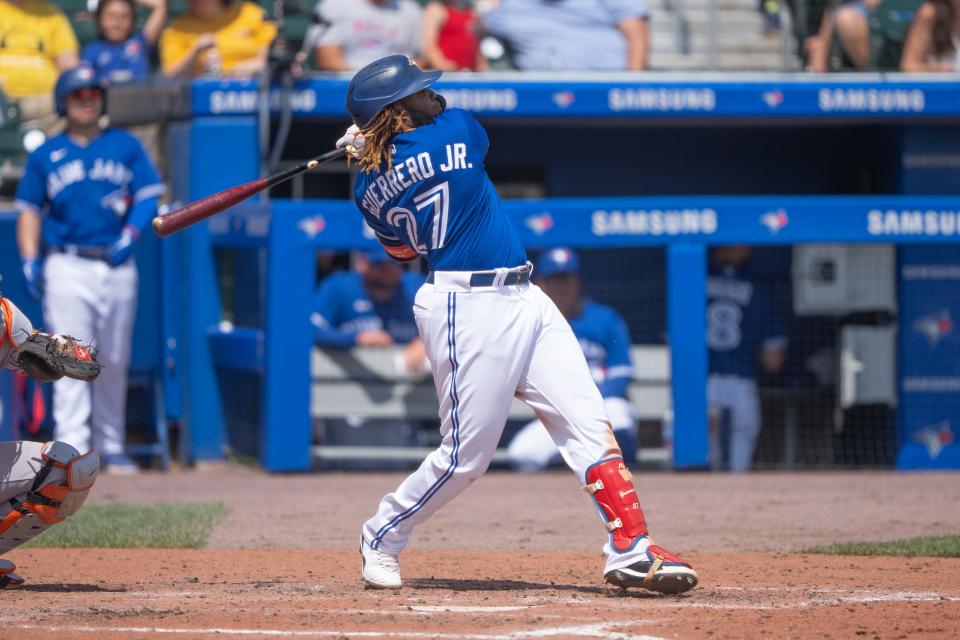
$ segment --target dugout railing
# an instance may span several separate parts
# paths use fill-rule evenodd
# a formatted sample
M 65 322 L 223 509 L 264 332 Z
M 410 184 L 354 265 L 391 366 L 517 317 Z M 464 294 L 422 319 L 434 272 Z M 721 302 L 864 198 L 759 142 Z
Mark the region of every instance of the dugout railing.
M 853 126 L 882 134 L 883 174 L 865 195 L 780 196 L 767 195 L 567 197 L 508 201 L 507 206 L 531 250 L 564 244 L 580 248 L 664 247 L 667 309 L 666 327 L 672 360 L 670 383 L 674 412 L 673 465 L 678 468 L 702 467 L 707 459 L 707 352 L 704 340 L 706 249 L 717 244 L 790 245 L 801 243 L 906 243 L 928 246 L 955 243 L 960 139 L 960 90 L 952 79 L 923 76 L 624 76 L 579 77 L 495 75 L 470 78 L 454 76 L 439 86 L 452 104 L 474 110 L 491 127 L 513 127 L 512 132 L 557 127 L 574 142 L 595 126 L 614 126 L 627 137 L 639 126 L 645 135 L 681 137 L 684 131 L 717 124 L 703 144 L 734 145 L 741 130 L 778 142 L 777 130 L 802 125 L 826 140 L 845 137 Z M 310 296 L 316 251 L 345 251 L 374 245 L 349 201 L 328 199 L 276 200 L 246 204 L 164 241 L 164 315 L 167 411 L 188 426 L 191 459 L 222 458 L 228 437 L 222 398 L 242 392 L 255 405 L 243 418 L 256 427 L 257 451 L 265 468 L 279 472 L 309 469 L 311 444 Z M 193 86 L 193 121 L 172 127 L 174 193 L 182 201 L 193 200 L 259 174 L 255 85 L 239 81 L 200 81 Z M 247 251 L 246 282 L 258 281 L 255 299 L 243 302 L 259 308 L 260 325 L 254 328 L 224 323 L 217 276 L 218 254 Z M 347 78 L 312 79 L 297 86 L 290 99 L 297 120 L 313 122 L 325 133 L 343 125 L 342 98 Z M 566 155 L 552 148 L 544 161 L 576 160 L 583 188 L 604 186 L 590 176 L 590 164 L 604 162 L 594 149 L 569 149 Z M 786 157 L 783 164 L 800 177 L 759 186 L 753 191 L 817 193 L 804 179 L 817 175 L 817 165 L 804 172 Z M 672 192 L 713 190 L 703 175 L 693 172 L 678 177 Z M 619 180 L 630 177 L 630 160 L 652 162 L 614 145 Z M 909 449 L 919 425 L 898 425 L 898 446 Z M 556 177 L 547 176 L 548 193 L 570 187 L 562 168 Z M 224 371 L 257 377 L 261 384 L 225 383 Z M 318 153 L 329 143 L 325 136 L 305 141 Z M 695 154 L 678 160 L 696 166 Z M 730 167 L 715 165 L 719 176 Z

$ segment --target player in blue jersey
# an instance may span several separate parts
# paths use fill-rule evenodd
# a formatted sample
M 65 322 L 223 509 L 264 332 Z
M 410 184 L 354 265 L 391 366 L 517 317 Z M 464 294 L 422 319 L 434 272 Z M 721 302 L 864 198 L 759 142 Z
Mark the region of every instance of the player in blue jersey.
M 630 355 L 631 340 L 624 320 L 615 310 L 582 297 L 578 255 L 569 248 L 557 247 L 544 253 L 534 269 L 537 283 L 552 300 L 569 323 L 582 349 L 593 378 L 600 391 L 618 443 L 627 464 L 635 463 L 636 443 L 635 416 L 627 397 L 628 387 L 633 371 Z M 522 428 L 512 439 L 507 452 L 512 466 L 523 471 L 536 471 L 544 468 L 558 457 L 557 447 L 539 420 L 534 420 Z
M 349 348 L 354 346 L 385 347 L 395 345 L 408 345 L 412 356 L 419 355 L 409 368 L 419 370 L 419 364 L 422 359 L 422 346 L 412 312 L 413 299 L 425 279 L 419 274 L 405 271 L 396 263 L 391 260 L 382 248 L 357 254 L 356 270 L 331 274 L 324 279 L 316 293 L 311 321 L 315 329 L 315 342 L 318 346 L 334 348 Z
M 106 90 L 93 68 L 83 64 L 62 74 L 55 86 L 56 111 L 68 121 L 66 131 L 44 143 L 29 156 L 16 193 L 17 239 L 28 288 L 37 295 L 42 288 L 44 319 L 52 332 L 72 335 L 86 341 L 95 337 L 103 372 L 92 385 L 65 378 L 54 383 L 53 410 L 56 438 L 84 452 L 94 447 L 101 453 L 107 469 L 116 473 L 135 473 L 136 465 L 124 454 L 126 382 L 135 312 L 138 277 L 132 254 L 142 231 L 157 212 L 157 199 L 166 189 L 139 142 L 124 130 L 100 127 L 99 121 L 105 109 Z
M 547 429 L 568 465 L 576 472 L 595 501 L 610 536 L 605 548 L 605 580 L 623 587 L 635 586 L 677 594 L 695 586 L 699 578 L 689 565 L 651 542 L 629 470 L 624 463 L 601 398 L 574 333 L 550 298 L 530 281 L 531 267 L 518 235 L 483 167 L 489 143 L 485 131 L 469 112 L 446 108 L 444 99 L 429 89 L 442 72 L 424 72 L 406 56 L 389 56 L 362 68 L 347 89 L 347 109 L 355 123 L 338 142 L 360 165 L 354 196 L 364 218 L 391 255 L 399 260 L 425 259 L 430 271 L 414 302 L 414 316 L 430 362 L 439 399 L 442 442 L 396 490 L 383 498 L 377 511 L 362 527 L 361 552 L 364 584 L 374 588 L 401 588 L 398 554 L 406 546 L 413 529 L 485 472 L 496 448 L 514 396 L 530 405 Z M 521 479 L 515 495 L 523 495 Z
M 709 350 L 708 404 L 711 408 L 710 462 L 713 468 L 742 472 L 749 471 L 761 425 L 761 413 L 757 384 L 758 366 L 771 373 L 781 371 L 784 362 L 787 342 L 786 331 L 781 321 L 783 309 L 770 287 L 752 275 L 749 268 L 750 248 L 746 246 L 728 246 L 714 248 L 707 283 L 707 342 Z
M 315 343 L 321 347 L 340 349 L 355 347 L 385 348 L 398 346 L 394 362 L 397 371 L 424 374 L 429 368 L 412 312 L 414 297 L 425 280 L 421 274 L 404 271 L 402 266 L 391 260 L 382 247 L 373 250 L 356 253 L 354 257 L 355 270 L 332 273 L 324 279 L 316 293 L 311 321 L 314 327 Z M 351 414 L 342 419 L 328 419 L 316 424 L 318 435 L 325 445 L 407 445 L 414 439 L 414 425 L 404 419 L 370 419 L 360 414 Z

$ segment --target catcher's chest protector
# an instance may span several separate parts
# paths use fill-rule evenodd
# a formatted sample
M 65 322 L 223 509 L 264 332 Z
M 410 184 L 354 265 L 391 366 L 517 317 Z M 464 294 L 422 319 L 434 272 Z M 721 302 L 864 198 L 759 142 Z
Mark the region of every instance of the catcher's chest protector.
M 61 522 L 80 508 L 94 483 L 99 469 L 99 456 L 95 450 L 82 455 L 72 446 L 62 442 L 41 443 L 24 441 L 0 442 L 0 555 L 28 541 L 54 524 Z
M 8 299 L 0 297 L 0 367 L 8 366 L 10 358 L 17 346 L 27 339 L 33 332 L 32 323 L 20 309 Z

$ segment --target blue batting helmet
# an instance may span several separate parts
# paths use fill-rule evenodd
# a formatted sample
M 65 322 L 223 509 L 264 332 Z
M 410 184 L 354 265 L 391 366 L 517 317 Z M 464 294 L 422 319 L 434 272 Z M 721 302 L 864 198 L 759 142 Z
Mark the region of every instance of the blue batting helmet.
M 62 73 L 56 83 L 54 91 L 56 110 L 60 116 L 66 116 L 67 109 L 66 105 L 68 96 L 73 92 L 81 89 L 92 88 L 100 89 L 103 93 L 105 111 L 106 86 L 104 81 L 90 65 L 82 64 Z
M 441 76 L 442 71 L 424 71 L 409 57 L 402 55 L 392 55 L 369 64 L 358 71 L 351 81 L 346 94 L 346 108 L 354 123 L 361 128 L 367 126 L 382 109 L 390 104 L 432 85 Z

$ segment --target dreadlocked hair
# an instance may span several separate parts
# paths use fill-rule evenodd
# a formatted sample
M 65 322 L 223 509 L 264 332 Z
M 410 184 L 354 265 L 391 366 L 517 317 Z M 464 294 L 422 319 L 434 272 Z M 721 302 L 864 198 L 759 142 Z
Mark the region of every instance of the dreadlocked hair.
M 384 166 L 389 167 L 392 162 L 392 140 L 396 135 L 414 130 L 413 122 L 407 110 L 398 104 L 394 103 L 381 110 L 370 124 L 360 130 L 365 140 L 358 161 L 361 169 L 365 172 L 378 171 Z

